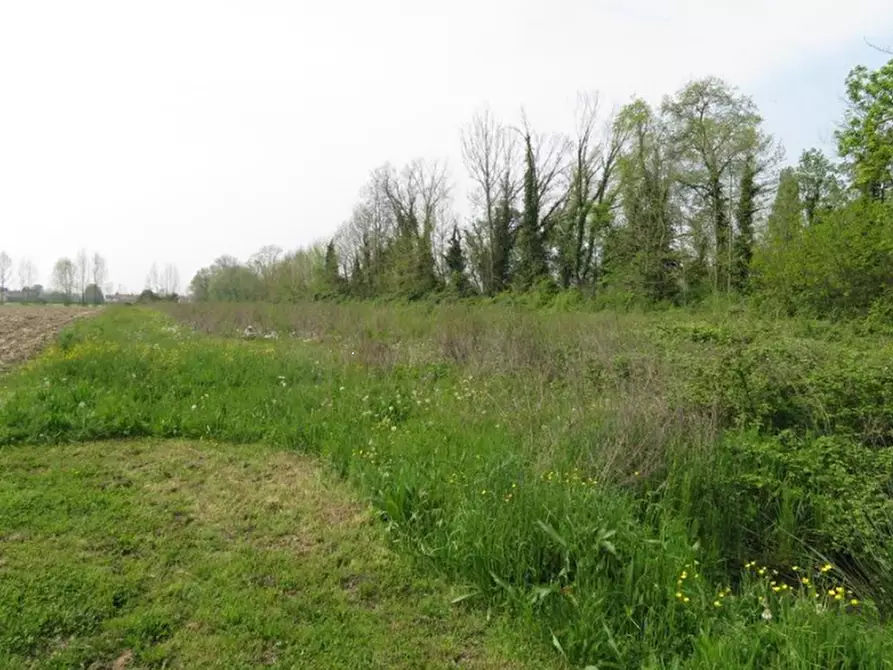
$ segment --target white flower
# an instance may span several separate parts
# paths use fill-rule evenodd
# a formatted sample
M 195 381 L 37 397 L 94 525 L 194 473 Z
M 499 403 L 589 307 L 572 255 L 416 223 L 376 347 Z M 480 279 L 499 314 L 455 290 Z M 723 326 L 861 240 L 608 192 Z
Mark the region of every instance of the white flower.
M 773 617 L 771 610 L 767 608 L 763 611 L 761 616 L 764 621 L 771 621 Z
M 197 405 L 193 404 L 191 407 L 192 410 L 196 410 L 197 409 Z

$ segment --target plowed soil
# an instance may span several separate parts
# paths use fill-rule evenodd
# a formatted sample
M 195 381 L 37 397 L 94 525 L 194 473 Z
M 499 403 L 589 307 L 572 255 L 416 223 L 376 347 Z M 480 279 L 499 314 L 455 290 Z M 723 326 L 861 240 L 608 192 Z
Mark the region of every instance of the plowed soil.
M 0 373 L 7 371 L 13 366 L 39 353 L 61 329 L 76 319 L 95 314 L 98 310 L 94 308 L 86 308 L 55 306 L 22 306 L 0 305 Z

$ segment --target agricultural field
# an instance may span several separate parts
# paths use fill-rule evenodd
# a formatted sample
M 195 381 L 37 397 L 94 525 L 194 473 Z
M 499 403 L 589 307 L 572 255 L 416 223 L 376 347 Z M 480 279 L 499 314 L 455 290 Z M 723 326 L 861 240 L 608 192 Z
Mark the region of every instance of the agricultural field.
M 262 667 L 887 668 L 893 658 L 893 571 L 893 454 L 893 338 L 879 327 L 757 317 L 745 312 L 563 313 L 479 305 L 379 306 L 316 303 L 295 306 L 169 305 L 162 308 L 113 308 L 69 326 L 41 356 L 0 378 L 0 664 L 9 667 Z
M 0 373 L 18 362 L 25 360 L 40 351 L 58 331 L 76 319 L 95 312 L 95 308 L 85 308 L 56 306 L 42 307 L 11 305 L 0 305 Z

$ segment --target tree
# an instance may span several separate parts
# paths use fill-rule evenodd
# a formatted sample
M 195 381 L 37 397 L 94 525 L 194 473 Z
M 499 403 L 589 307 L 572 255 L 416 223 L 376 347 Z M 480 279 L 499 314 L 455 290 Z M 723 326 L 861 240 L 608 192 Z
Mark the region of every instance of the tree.
M 667 154 L 666 126 L 645 101 L 637 100 L 622 108 L 615 121 L 615 136 L 628 137 L 618 161 L 619 195 L 622 204 L 620 225 L 607 230 L 603 264 L 608 286 L 640 295 L 653 302 L 674 300 L 678 291 L 677 275 L 678 259 L 674 247 L 676 237 L 674 223 L 675 214 L 671 200 L 673 185 L 673 166 Z
M 568 142 L 559 136 L 535 136 L 525 117 L 521 133 L 523 140 L 524 164 L 523 187 L 523 207 L 517 240 L 518 262 L 515 279 L 516 286 L 522 290 L 530 289 L 549 276 L 547 243 L 556 215 L 563 203 L 559 190 L 559 179 L 565 170 Z
M 751 263 L 753 256 L 754 232 L 754 219 L 756 212 L 756 204 L 759 193 L 759 188 L 756 182 L 756 169 L 753 156 L 748 155 L 745 159 L 743 170 L 741 176 L 736 214 L 737 234 L 734 239 L 733 248 L 733 287 L 740 292 L 745 292 L 748 288 Z
M 448 269 L 449 281 L 450 287 L 460 296 L 466 296 L 469 291 L 468 280 L 466 274 L 466 263 L 461 241 L 461 236 L 458 225 L 454 225 L 447 250 L 445 254 L 445 263 Z
M 91 271 L 90 264 L 90 259 L 86 250 L 82 248 L 78 253 L 75 260 L 75 264 L 76 282 L 75 286 L 81 303 L 84 302 L 85 291 Z
M 208 268 L 201 268 L 196 274 L 190 282 L 188 290 L 193 300 L 197 302 L 206 302 L 210 300 L 210 284 L 213 276 L 212 271 Z
M 515 172 L 517 160 L 516 143 L 506 128 L 496 122 L 489 110 L 476 115 L 462 133 L 462 153 L 466 169 L 474 185 L 469 195 L 475 216 L 470 235 L 466 239 L 471 253 L 475 275 L 482 291 L 489 295 L 495 295 L 507 288 L 510 278 L 510 264 L 513 247 L 516 201 L 520 188 Z
M 610 123 L 606 124 L 603 137 L 599 141 L 596 137 L 598 117 L 598 95 L 581 96 L 578 107 L 577 134 L 573 148 L 573 156 L 563 210 L 556 225 L 555 242 L 557 249 L 557 272 L 560 284 L 564 288 L 592 285 L 596 278 L 597 246 L 599 237 L 608 226 L 615 193 L 612 188 L 614 176 L 625 140 L 627 127 Z
M 164 296 L 175 296 L 179 290 L 180 286 L 179 272 L 177 267 L 173 264 L 167 263 L 164 268 L 161 279 L 160 290 L 155 291 Z
M 32 299 L 33 290 L 33 286 L 37 280 L 37 269 L 33 262 L 29 259 L 24 258 L 19 261 L 18 275 L 22 291 L 26 300 Z
M 762 121 L 752 100 L 717 78 L 712 77 L 689 83 L 674 98 L 665 100 L 663 107 L 672 129 L 671 137 L 678 164 L 677 180 L 691 193 L 690 207 L 701 211 L 711 223 L 713 290 L 728 290 L 731 286 L 732 231 L 730 206 L 732 194 L 726 190 L 726 184 L 734 184 L 736 172 L 744 165 L 746 157 L 751 156 L 757 173 L 764 170 L 777 159 L 774 143 L 761 129 Z
M 156 262 L 153 262 L 148 273 L 147 274 L 144 288 L 148 289 L 154 293 L 161 293 L 161 283 L 159 277 L 158 267 Z
M 53 283 L 56 290 L 63 294 L 66 304 L 70 303 L 77 283 L 77 274 L 75 262 L 68 258 L 61 258 L 55 262 L 53 270 Z
M 323 281 L 328 292 L 335 294 L 341 293 L 342 288 L 342 279 L 339 268 L 339 262 L 334 240 L 331 240 L 326 246 L 323 270 Z
M 97 252 L 93 254 L 92 261 L 92 271 L 91 275 L 92 283 L 96 288 L 102 287 L 106 282 L 108 273 L 106 259 L 99 253 Z
M 852 173 L 853 184 L 864 197 L 884 201 L 893 190 L 893 59 L 877 70 L 871 71 L 862 65 L 854 68 L 847 77 L 846 84 L 848 103 L 843 128 L 836 133 L 839 154 L 847 160 Z
M 83 303 L 90 305 L 97 305 L 105 303 L 105 298 L 102 290 L 96 283 L 91 283 L 86 286 L 83 297 Z
M 7 281 L 11 278 L 12 260 L 6 251 L 0 251 L 0 302 L 4 302 L 7 285 Z
M 803 226 L 803 205 L 800 197 L 799 184 L 796 173 L 792 168 L 785 168 L 781 173 L 775 199 L 767 223 L 768 245 L 788 245 L 798 236 Z

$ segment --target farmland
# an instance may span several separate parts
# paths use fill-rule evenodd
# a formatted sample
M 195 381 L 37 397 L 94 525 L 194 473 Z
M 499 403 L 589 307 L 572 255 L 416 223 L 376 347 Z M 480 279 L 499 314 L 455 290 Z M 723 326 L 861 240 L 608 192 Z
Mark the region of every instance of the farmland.
M 22 361 L 35 354 L 50 341 L 53 335 L 76 318 L 82 317 L 90 313 L 89 309 L 55 307 L 34 307 L 22 308 L 15 306 L 2 306 L 0 313 L 0 372 L 18 362 Z
M 72 325 L 41 358 L 0 378 L 0 519 L 0 652 L 12 667 L 109 667 L 250 667 L 267 663 L 290 667 L 625 667 L 882 668 L 893 658 L 893 634 L 884 623 L 891 610 L 891 432 L 893 425 L 892 339 L 876 327 L 802 320 L 770 320 L 743 313 L 574 314 L 477 305 L 374 306 L 315 303 L 297 306 L 170 305 L 158 310 L 118 307 Z

